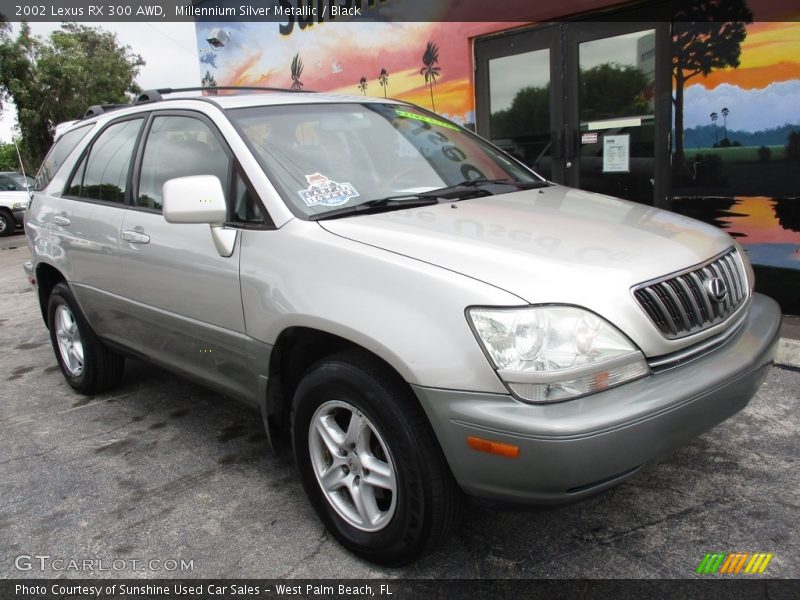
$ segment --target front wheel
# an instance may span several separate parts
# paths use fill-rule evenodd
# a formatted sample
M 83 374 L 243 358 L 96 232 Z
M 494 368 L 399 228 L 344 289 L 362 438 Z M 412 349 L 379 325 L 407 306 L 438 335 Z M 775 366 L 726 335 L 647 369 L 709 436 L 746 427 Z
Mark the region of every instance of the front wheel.
M 304 487 L 317 514 L 337 540 L 354 553 L 368 560 L 385 565 L 401 565 L 412 561 L 441 544 L 456 528 L 461 510 L 462 494 L 454 480 L 425 415 L 405 383 L 384 365 L 365 353 L 347 352 L 320 361 L 307 372 L 296 391 L 293 408 L 293 446 Z
M 77 391 L 89 395 L 103 392 L 115 386 L 121 379 L 124 366 L 124 358 L 112 352 L 94 333 L 83 315 L 71 290 L 67 284 L 60 283 L 55 285 L 49 297 L 48 306 L 48 322 L 51 340 L 59 365 L 66 380 Z

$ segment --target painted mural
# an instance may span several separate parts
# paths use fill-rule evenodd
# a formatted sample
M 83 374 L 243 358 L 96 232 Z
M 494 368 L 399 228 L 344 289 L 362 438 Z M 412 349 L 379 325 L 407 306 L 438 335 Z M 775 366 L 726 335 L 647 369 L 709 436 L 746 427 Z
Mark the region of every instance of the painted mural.
M 691 50 L 691 44 L 685 41 L 694 32 L 677 24 L 674 31 L 673 78 L 675 96 L 673 178 L 673 209 L 717 224 L 740 240 L 754 264 L 781 269 L 800 269 L 800 104 L 800 22 L 748 22 L 754 17 L 743 3 L 738 13 L 742 21 L 725 23 L 709 33 L 725 43 L 716 56 L 706 56 L 704 61 L 681 63 L 681 43 Z M 684 68 L 678 78 L 678 65 Z
M 197 23 L 197 34 L 204 85 L 231 86 L 272 86 L 303 90 L 326 91 L 342 94 L 397 98 L 430 108 L 460 124 L 474 125 L 474 100 L 470 43 L 466 43 L 467 38 L 511 27 L 510 23 L 472 23 L 448 22 L 426 23 L 338 22 L 314 24 L 313 30 L 297 30 L 287 36 L 279 35 L 265 36 L 267 26 L 256 23 Z M 213 49 L 206 41 L 211 32 L 222 27 L 230 36 L 223 48 Z

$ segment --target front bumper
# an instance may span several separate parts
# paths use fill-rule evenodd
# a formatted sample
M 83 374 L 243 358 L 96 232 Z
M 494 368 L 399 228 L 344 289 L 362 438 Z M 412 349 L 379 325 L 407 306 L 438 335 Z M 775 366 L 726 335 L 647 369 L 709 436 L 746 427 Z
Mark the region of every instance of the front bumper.
M 575 500 L 615 485 L 647 463 L 660 458 L 743 409 L 753 397 L 769 371 L 778 339 L 781 311 L 772 299 L 755 293 L 743 329 L 719 349 L 688 364 L 593 395 L 560 403 L 536 405 L 521 403 L 510 396 L 413 387 L 430 420 L 455 477 L 466 493 L 479 498 L 517 503 L 557 503 Z M 472 450 L 466 443 L 468 435 L 517 446 L 520 450 L 518 458 L 508 458 Z
M 24 222 L 25 209 L 21 209 L 23 210 L 18 210 L 12 211 L 12 215 L 15 221 L 17 226 L 23 226 Z

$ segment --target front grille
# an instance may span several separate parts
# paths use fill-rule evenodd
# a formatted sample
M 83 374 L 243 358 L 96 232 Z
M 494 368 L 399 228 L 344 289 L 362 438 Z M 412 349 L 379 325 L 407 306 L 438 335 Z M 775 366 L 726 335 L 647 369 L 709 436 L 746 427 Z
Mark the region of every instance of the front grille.
M 633 290 L 634 297 L 654 324 L 667 339 L 675 339 L 693 334 L 724 321 L 739 308 L 749 295 L 749 291 L 743 265 L 735 249 L 731 248 L 722 254 L 702 264 L 681 272 L 638 285 Z M 728 292 L 721 301 L 715 301 L 707 289 L 707 282 L 715 278 L 721 279 Z

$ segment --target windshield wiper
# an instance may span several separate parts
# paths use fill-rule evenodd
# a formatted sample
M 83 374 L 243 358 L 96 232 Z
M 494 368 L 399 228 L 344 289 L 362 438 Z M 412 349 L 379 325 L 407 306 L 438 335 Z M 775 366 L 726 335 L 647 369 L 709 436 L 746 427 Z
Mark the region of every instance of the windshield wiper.
M 425 192 L 426 193 L 397 195 L 367 201 L 357 205 L 352 206 L 348 206 L 322 213 L 315 214 L 310 216 L 309 220 L 314 221 L 332 219 L 349 216 L 357 214 L 364 214 L 382 212 L 397 209 L 412 208 L 431 205 L 440 203 L 438 196 Z

